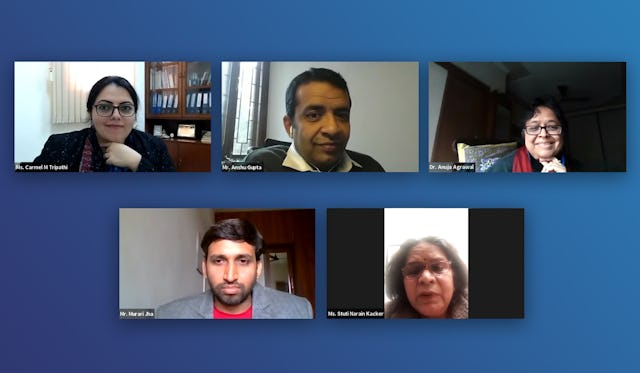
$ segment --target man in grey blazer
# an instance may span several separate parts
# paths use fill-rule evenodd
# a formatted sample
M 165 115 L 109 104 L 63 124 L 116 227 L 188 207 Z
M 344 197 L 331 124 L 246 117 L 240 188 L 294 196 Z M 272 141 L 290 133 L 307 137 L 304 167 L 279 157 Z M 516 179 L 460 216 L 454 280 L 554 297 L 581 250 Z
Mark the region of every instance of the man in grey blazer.
M 305 319 L 314 317 L 311 306 L 307 299 L 265 287 L 256 282 L 262 270 L 261 256 L 263 249 L 263 242 L 261 234 L 249 221 L 238 219 L 228 219 L 214 224 L 204 235 L 201 244 L 204 254 L 202 269 L 212 289 L 207 292 L 173 301 L 156 309 L 155 317 L 167 319 L 209 319 L 214 318 L 243 319 Z

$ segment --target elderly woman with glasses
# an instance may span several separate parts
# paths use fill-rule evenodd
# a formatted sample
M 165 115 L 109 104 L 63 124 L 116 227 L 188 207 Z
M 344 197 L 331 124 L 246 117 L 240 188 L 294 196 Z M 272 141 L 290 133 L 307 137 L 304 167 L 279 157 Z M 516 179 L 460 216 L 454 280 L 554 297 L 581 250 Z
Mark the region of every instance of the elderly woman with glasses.
M 466 265 L 461 260 L 455 248 L 446 241 L 436 237 L 431 236 L 418 240 L 409 240 L 402 244 L 400 248 L 388 263 L 385 278 L 385 283 L 387 294 L 391 300 L 385 306 L 385 318 L 443 318 L 464 319 L 468 318 L 468 277 Z
M 92 125 L 88 128 L 78 131 L 50 136 L 45 144 L 41 153 L 33 162 L 37 164 L 63 166 L 69 171 L 89 172 L 104 171 L 174 171 L 174 167 L 165 145 L 161 140 L 133 128 L 138 110 L 138 97 L 134 88 L 126 79 L 118 76 L 107 76 L 95 83 L 88 96 L 86 108 Z
M 567 172 L 567 158 L 563 146 L 567 139 L 567 121 L 558 103 L 550 96 L 536 98 L 526 112 L 522 127 L 522 134 L 525 144 L 512 153 L 495 162 L 488 172 Z

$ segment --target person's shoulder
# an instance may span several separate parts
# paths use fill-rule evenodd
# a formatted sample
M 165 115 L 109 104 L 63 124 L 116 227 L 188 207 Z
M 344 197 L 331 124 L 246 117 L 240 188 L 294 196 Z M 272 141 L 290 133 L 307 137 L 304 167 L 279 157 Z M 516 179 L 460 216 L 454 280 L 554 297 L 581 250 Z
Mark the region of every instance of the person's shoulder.
M 310 302 L 306 298 L 295 295 L 256 284 L 254 291 L 261 302 L 267 302 L 269 307 L 268 309 L 269 315 L 264 317 L 276 318 L 303 319 L 313 318 L 313 314 Z
M 352 171 L 373 172 L 385 172 L 385 171 L 381 164 L 372 157 L 363 153 L 361 153 L 349 150 L 345 150 L 351 159 L 361 165 L 362 167 L 353 166 Z
M 271 145 L 273 146 L 264 147 L 255 149 L 249 153 L 245 159 L 245 162 L 258 162 L 266 160 L 276 159 L 282 161 L 286 157 L 288 146 L 284 145 Z
M 33 162 L 36 163 L 63 164 L 68 164 L 81 152 L 84 142 L 88 135 L 89 128 L 85 128 L 85 129 L 64 133 L 50 135 L 44 145 L 40 155 L 35 158 Z
M 273 145 L 255 149 L 246 156 L 244 160 L 245 163 L 259 164 L 263 166 L 263 171 L 291 171 L 288 169 L 281 165 L 287 155 L 288 147 L 287 145 Z
M 405 303 L 401 302 L 396 299 L 385 303 L 384 310 L 384 318 L 391 319 L 405 319 L 420 318 L 420 316 L 412 307 Z
M 207 292 L 185 297 L 169 302 L 158 307 L 155 312 L 155 318 L 160 319 L 194 319 L 207 318 L 207 314 L 202 312 L 204 307 L 203 307 L 211 297 L 210 293 Z M 210 312 L 212 312 L 212 304 Z
M 490 173 L 503 172 L 512 172 L 512 169 L 515 156 L 519 148 L 515 150 L 496 160 L 490 168 L 488 168 L 486 172 Z
M 69 132 L 57 134 L 50 135 L 47 141 L 47 144 L 55 144 L 62 143 L 64 144 L 81 140 L 84 141 L 88 134 L 89 128 L 85 128 L 85 129 Z
M 285 301 L 298 302 L 308 302 L 305 298 L 286 292 L 262 286 L 260 288 L 266 296 L 273 300 Z

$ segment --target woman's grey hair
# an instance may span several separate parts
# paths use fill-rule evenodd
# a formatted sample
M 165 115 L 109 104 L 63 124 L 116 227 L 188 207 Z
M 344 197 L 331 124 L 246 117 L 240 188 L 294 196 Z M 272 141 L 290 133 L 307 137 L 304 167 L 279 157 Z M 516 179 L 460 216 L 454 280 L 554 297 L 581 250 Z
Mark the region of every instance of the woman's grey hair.
M 418 240 L 412 239 L 405 241 L 387 264 L 385 276 L 385 285 L 387 293 L 391 300 L 385 306 L 385 318 L 418 318 L 422 317 L 410 304 L 405 292 L 402 272 L 402 268 L 405 264 L 410 250 L 420 243 L 425 243 L 434 245 L 440 248 L 452 265 L 454 287 L 454 291 L 451 301 L 447 310 L 447 317 L 451 318 L 464 319 L 468 318 L 468 275 L 467 266 L 460 258 L 456 249 L 449 243 L 445 240 L 434 236 L 429 236 Z

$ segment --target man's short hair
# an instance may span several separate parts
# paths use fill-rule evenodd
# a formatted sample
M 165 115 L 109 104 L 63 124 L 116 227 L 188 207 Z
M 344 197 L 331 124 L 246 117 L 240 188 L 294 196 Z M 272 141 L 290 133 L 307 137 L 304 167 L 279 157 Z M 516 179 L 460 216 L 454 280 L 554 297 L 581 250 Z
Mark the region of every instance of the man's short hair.
M 205 258 L 206 259 L 208 255 L 208 249 L 211 244 L 212 243 L 219 240 L 226 240 L 246 242 L 254 247 L 256 259 L 259 261 L 262 253 L 264 244 L 262 236 L 252 223 L 246 220 L 234 218 L 235 219 L 228 219 L 217 222 L 208 229 L 201 241 L 201 247 L 204 252 Z
M 296 95 L 298 88 L 302 85 L 312 82 L 326 82 L 337 88 L 343 90 L 349 98 L 349 107 L 351 107 L 352 103 L 347 84 L 343 77 L 338 73 L 332 70 L 324 68 L 310 68 L 309 70 L 305 71 L 294 78 L 289 85 L 286 91 L 286 112 L 289 118 L 293 121 L 295 113 L 295 108 L 297 104 L 296 99 Z

